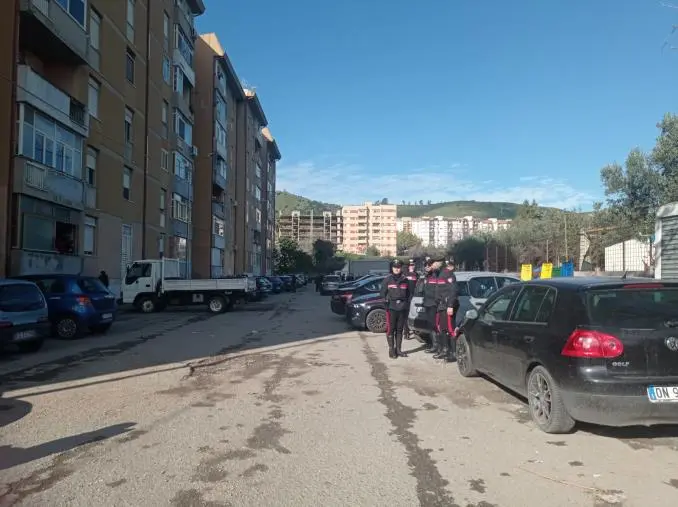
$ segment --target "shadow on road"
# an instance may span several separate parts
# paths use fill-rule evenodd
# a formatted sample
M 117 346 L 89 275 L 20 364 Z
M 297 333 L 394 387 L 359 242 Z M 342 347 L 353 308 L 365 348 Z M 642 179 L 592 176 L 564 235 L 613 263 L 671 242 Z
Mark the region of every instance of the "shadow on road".
M 28 415 L 32 409 L 32 404 L 23 400 L 11 398 L 3 398 L 0 391 L 0 428 L 1 428 L 19 420 Z M 3 456 L 0 453 L 0 459 Z
M 33 461 L 62 453 L 90 443 L 102 441 L 128 432 L 137 423 L 121 423 L 97 430 L 55 440 L 43 443 L 32 447 L 24 448 L 9 446 L 0 446 L 0 470 L 4 470 Z

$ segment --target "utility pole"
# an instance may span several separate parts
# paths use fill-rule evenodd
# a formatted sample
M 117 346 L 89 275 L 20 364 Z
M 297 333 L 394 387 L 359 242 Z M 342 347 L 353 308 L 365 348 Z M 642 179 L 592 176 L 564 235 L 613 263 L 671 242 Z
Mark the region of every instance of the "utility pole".
M 546 242 L 546 257 L 545 262 L 549 262 L 549 239 L 547 239 Z
M 566 211 L 564 216 L 565 236 L 565 261 L 567 262 L 569 261 L 568 248 L 568 236 L 567 217 L 568 215 Z

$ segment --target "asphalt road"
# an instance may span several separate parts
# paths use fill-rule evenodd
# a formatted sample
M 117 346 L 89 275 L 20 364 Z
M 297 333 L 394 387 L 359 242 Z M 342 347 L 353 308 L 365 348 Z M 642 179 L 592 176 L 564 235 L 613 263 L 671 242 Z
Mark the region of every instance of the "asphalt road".
M 0 357 L 0 505 L 73 506 L 415 506 L 508 507 L 541 506 L 678 506 L 678 431 L 586 427 L 568 436 L 549 436 L 533 428 L 522 401 L 485 380 L 460 378 L 454 365 L 444 365 L 417 351 L 406 358 L 389 361 L 383 336 L 353 331 L 329 311 L 329 301 L 308 290 L 274 297 L 266 304 L 212 318 L 199 311 L 168 312 L 149 316 L 125 316 L 107 336 L 91 337 L 75 342 L 52 342 L 37 355 Z

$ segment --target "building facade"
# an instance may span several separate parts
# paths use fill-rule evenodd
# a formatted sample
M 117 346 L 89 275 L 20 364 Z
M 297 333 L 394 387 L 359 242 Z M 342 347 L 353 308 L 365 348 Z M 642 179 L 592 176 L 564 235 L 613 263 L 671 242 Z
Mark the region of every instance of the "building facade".
M 397 205 L 389 204 L 375 204 L 367 202 L 362 205 L 346 206 L 342 207 L 343 227 L 342 250 L 349 253 L 362 254 L 370 247 L 378 249 L 381 255 L 388 256 L 396 255 L 396 244 L 397 228 L 396 223 Z
M 312 253 L 314 241 L 319 240 L 331 242 L 337 250 L 343 250 L 343 219 L 341 211 L 324 211 L 320 213 L 302 213 L 297 210 L 288 215 L 279 215 L 276 221 L 276 237 L 278 241 L 284 238 L 290 239 L 296 242 L 300 248 L 308 253 Z
M 479 233 L 491 233 L 506 229 L 510 226 L 512 220 L 507 220 L 495 218 L 481 219 L 470 216 L 455 218 L 438 216 L 434 217 L 402 217 L 397 219 L 397 232 L 409 232 L 421 239 L 422 246 L 427 247 L 444 248 L 450 244 Z

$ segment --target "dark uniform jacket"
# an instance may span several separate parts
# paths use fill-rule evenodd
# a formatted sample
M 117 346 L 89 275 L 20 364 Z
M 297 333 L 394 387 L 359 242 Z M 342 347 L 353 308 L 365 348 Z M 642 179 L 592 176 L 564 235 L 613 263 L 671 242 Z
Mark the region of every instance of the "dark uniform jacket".
M 409 272 L 404 273 L 405 278 L 410 282 L 410 298 L 411 298 L 415 295 L 415 291 L 417 286 L 417 283 L 419 279 L 419 275 L 416 271 L 412 272 L 407 271 Z
M 391 274 L 384 279 L 381 291 L 381 295 L 386 301 L 386 309 L 394 311 L 403 311 L 407 310 L 413 289 L 409 280 L 402 274 L 397 275 Z
M 425 276 L 423 280 L 423 307 L 433 307 L 437 306 L 436 295 L 437 289 L 438 271 L 429 271 Z
M 436 300 L 438 311 L 446 310 L 448 308 L 453 308 L 457 310 L 459 306 L 458 297 L 458 288 L 456 278 L 454 271 L 448 268 L 444 268 L 438 273 L 436 287 Z

